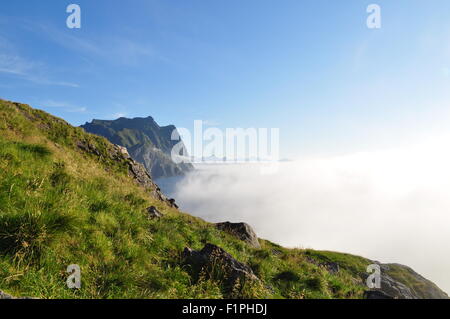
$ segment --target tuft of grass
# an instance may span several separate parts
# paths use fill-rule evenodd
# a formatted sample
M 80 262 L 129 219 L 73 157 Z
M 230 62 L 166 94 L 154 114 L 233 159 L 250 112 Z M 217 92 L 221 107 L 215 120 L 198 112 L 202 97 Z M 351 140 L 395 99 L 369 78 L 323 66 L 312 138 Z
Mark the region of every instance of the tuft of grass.
M 38 213 L 15 214 L 8 215 L 3 213 L 0 217 L 0 254 L 6 254 L 10 255 L 15 259 L 22 261 L 29 261 L 38 259 L 41 255 L 43 249 L 56 239 L 59 234 L 69 231 L 73 228 L 74 218 L 67 215 L 48 213 Z

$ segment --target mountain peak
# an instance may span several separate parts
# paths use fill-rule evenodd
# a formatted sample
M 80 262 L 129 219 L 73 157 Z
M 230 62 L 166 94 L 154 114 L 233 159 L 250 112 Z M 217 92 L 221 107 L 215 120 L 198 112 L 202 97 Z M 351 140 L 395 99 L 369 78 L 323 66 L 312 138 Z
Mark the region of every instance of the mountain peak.
M 125 118 L 121 118 L 114 120 L 94 120 L 90 123 L 80 126 L 88 132 L 102 136 L 113 143 L 127 148 L 132 158 L 144 165 L 154 178 L 167 177 L 181 175 L 193 169 L 193 165 L 184 163 L 178 164 L 173 162 L 171 158 L 171 151 L 174 145 L 179 142 L 171 140 L 172 132 L 177 129 L 174 125 L 160 126 L 151 115 L 147 117 Z

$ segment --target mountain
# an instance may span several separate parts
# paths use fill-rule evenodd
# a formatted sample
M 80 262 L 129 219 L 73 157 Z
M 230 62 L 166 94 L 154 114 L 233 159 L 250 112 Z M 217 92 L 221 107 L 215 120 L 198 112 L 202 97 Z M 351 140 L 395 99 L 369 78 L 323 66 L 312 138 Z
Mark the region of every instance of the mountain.
M 173 200 L 165 197 L 142 165 L 132 159 L 125 148 L 111 143 L 105 138 L 87 133 L 81 128 L 72 126 L 63 120 L 23 104 L 0 100 L 0 300 L 18 297 L 55 298 L 308 298 L 449 298 L 438 287 L 406 266 L 394 264 L 380 264 L 382 275 L 382 289 L 370 290 L 365 284 L 367 266 L 377 262 L 349 254 L 308 249 L 289 249 L 259 238 L 246 223 L 225 223 L 213 224 L 180 211 Z M 81 289 L 68 289 L 68 266 L 75 264 L 81 269 Z
M 172 147 L 179 142 L 171 140 L 171 136 L 176 127 L 172 125 L 160 127 L 152 117 L 127 119 L 129 118 L 121 118 L 111 121 L 103 120 L 94 120 L 90 123 L 81 126 L 87 132 L 103 136 L 113 143 L 127 148 L 132 158 L 143 164 L 150 173 L 153 178 L 168 177 L 181 175 L 193 169 L 192 163 L 183 163 L 177 164 L 171 160 L 171 153 Z

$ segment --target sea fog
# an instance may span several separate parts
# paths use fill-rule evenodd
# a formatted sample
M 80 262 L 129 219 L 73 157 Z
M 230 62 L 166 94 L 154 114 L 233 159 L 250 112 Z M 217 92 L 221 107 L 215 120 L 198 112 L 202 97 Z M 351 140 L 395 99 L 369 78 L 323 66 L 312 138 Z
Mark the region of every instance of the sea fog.
M 182 210 L 211 222 L 231 221 L 236 222 L 244 221 L 250 224 L 260 237 L 288 247 L 297 247 L 339 251 L 356 254 L 385 263 L 395 262 L 407 265 L 434 282 L 443 290 L 450 292 L 450 201 L 450 152 L 437 140 L 405 148 L 327 157 L 305 158 L 289 162 L 280 162 L 277 171 L 270 174 L 261 174 L 260 164 L 197 165 L 196 170 L 183 177 L 161 179 L 157 181 L 164 192 L 177 200 Z

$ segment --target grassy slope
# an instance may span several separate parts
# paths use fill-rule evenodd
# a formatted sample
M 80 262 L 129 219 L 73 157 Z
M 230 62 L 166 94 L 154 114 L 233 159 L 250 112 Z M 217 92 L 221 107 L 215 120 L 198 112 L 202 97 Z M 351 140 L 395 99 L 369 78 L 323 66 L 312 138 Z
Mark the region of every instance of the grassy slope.
M 262 297 L 273 298 L 360 298 L 365 289 L 359 276 L 370 262 L 363 258 L 345 254 L 297 249 L 286 249 L 267 241 L 262 241 L 262 249 L 254 249 L 222 232 L 207 222 L 175 210 L 152 198 L 129 178 L 125 163 L 108 160 L 106 155 L 110 144 L 104 139 L 84 132 L 46 113 L 23 105 L 0 100 L 0 289 L 15 295 L 45 298 L 184 298 Z M 198 280 L 192 279 L 187 268 L 182 265 L 181 252 L 185 246 L 201 249 L 206 242 L 214 243 L 226 250 L 237 259 L 251 266 L 264 285 L 235 289 L 232 295 L 227 295 L 220 280 L 202 277 Z M 66 266 L 77 263 L 82 269 L 82 289 L 74 291 L 66 287 Z M 77 141 L 87 141 L 100 149 L 101 157 L 85 153 L 76 147 Z M 156 205 L 166 215 L 160 221 L 146 219 L 145 207 Z M 318 264 L 323 261 L 337 261 L 341 267 L 339 274 L 332 274 Z

